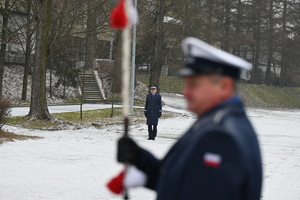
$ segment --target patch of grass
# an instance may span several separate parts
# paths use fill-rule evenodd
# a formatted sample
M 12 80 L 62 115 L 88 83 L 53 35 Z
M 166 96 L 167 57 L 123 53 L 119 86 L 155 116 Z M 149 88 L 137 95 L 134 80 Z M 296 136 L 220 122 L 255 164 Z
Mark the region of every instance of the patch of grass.
M 175 93 L 180 94 L 183 88 L 183 83 L 182 79 L 174 76 L 160 76 L 160 88 L 161 92 Z M 137 74 L 137 79 L 147 86 L 148 86 L 149 82 L 149 74 Z
M 173 76 L 162 76 L 160 77 L 161 91 L 171 93 L 175 93 L 180 94 L 182 92 L 183 88 L 183 80 L 180 78 Z
M 107 109 L 103 109 L 93 110 L 83 111 L 82 114 L 82 119 L 80 119 L 80 113 L 79 111 L 75 112 L 59 113 L 55 113 L 51 115 L 56 118 L 58 118 L 57 119 L 70 121 L 74 123 L 86 122 L 97 121 L 100 119 L 104 119 L 108 118 L 112 119 L 111 116 L 111 109 L 109 108 Z M 114 111 L 113 118 L 118 117 L 122 115 L 122 108 L 114 108 Z
M 16 140 L 20 140 L 33 139 L 40 139 L 41 137 L 34 136 L 20 135 L 8 132 L 7 132 L 0 130 L 0 144 L 4 143 L 5 142 L 12 142 Z
M 141 101 L 142 100 L 135 100 L 134 103 L 135 106 L 139 106 L 144 107 L 145 105 L 145 100 Z M 145 94 L 145 98 L 146 100 L 146 96 Z
M 42 129 L 50 130 L 63 129 L 61 128 L 68 125 L 72 125 L 73 124 L 67 121 L 60 121 L 53 118 L 54 119 L 46 120 L 42 120 L 34 119 L 28 116 L 15 116 L 13 117 L 9 117 L 7 120 L 7 124 L 12 125 L 24 127 L 24 128 L 39 129 L 44 130 Z
M 51 114 L 53 118 L 49 120 L 40 120 L 31 118 L 28 116 L 22 116 L 8 117 L 7 124 L 24 127 L 27 128 L 49 130 L 53 130 L 57 129 L 62 130 L 60 129 L 80 128 L 80 126 L 88 126 L 94 124 L 99 126 L 113 124 L 118 124 L 123 123 L 123 119 L 122 108 L 114 108 L 114 113 L 112 118 L 111 116 L 111 108 L 103 109 L 83 111 L 82 114 L 82 119 L 80 119 L 80 111 L 75 112 L 55 113 Z M 143 109 L 138 108 L 134 108 L 135 115 L 131 116 L 131 121 L 138 122 L 143 116 Z
M 107 104 L 111 104 L 112 102 L 116 102 L 114 103 L 117 104 L 122 103 L 122 94 L 113 94 L 115 95 L 111 95 L 106 99 L 102 101 Z
M 248 84 L 244 84 L 240 83 L 238 87 L 239 94 L 240 94 L 247 106 L 256 107 L 268 107 L 289 108 L 300 108 L 300 88 L 282 88 L 273 86 L 257 85 Z
M 73 99 L 69 101 L 62 103 L 63 104 L 80 104 L 81 102 L 80 98 L 76 98 L 78 99 Z

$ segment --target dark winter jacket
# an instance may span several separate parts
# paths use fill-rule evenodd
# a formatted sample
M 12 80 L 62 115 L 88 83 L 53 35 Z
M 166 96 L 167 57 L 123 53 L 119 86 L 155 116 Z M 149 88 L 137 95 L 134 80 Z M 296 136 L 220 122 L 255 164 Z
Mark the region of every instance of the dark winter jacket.
M 155 95 L 149 94 L 146 97 L 145 109 L 144 112 L 147 119 L 147 125 L 158 125 L 158 118 L 161 117 L 162 111 L 162 106 L 161 97 L 160 95 L 156 93 Z
M 226 103 L 224 103 L 199 118 L 193 125 L 178 141 L 170 150 L 163 160 L 159 160 L 147 151 L 143 149 L 136 166 L 148 175 L 148 179 L 146 187 L 157 191 L 157 200 L 256 200 L 260 199 L 262 183 L 262 166 L 259 146 L 256 135 L 245 113 L 242 102 L 236 97 Z

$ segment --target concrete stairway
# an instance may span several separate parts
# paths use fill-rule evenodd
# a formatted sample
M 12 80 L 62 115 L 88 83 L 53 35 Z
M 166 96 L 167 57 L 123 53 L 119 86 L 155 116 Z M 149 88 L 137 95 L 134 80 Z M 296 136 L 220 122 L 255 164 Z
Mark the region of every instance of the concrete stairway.
M 83 83 L 83 102 L 86 103 L 98 103 L 102 102 L 103 98 L 94 73 L 92 70 L 87 70 L 83 72 L 78 73 L 81 80 Z

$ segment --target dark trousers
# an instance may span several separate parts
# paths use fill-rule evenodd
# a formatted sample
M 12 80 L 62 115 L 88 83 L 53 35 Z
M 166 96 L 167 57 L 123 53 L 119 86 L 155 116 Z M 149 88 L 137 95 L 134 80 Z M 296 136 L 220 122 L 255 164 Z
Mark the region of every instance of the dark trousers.
M 154 139 L 156 137 L 157 133 L 157 125 L 148 125 L 148 134 L 149 132 L 148 136 L 149 138 Z

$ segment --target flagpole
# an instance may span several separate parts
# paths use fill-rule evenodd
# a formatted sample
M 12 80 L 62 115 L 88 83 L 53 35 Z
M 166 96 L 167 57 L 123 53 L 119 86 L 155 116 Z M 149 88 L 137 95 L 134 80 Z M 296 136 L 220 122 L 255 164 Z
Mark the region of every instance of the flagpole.
M 130 89 L 130 46 L 131 42 L 130 31 L 131 27 L 130 26 L 126 26 L 123 30 L 122 35 L 123 36 L 122 43 L 122 69 L 123 73 L 122 82 L 122 88 L 123 106 L 124 126 L 124 136 L 128 136 L 129 118 L 129 109 Z M 127 16 L 130 16 L 129 10 L 130 4 L 130 0 L 125 0 L 125 11 Z M 126 188 L 124 188 L 124 200 L 130 199 L 129 198 L 128 193 Z M 125 164 L 125 175 L 126 173 L 128 165 L 128 164 L 129 163 Z
M 136 24 L 134 24 L 132 30 L 132 48 L 131 71 L 131 82 L 130 86 L 131 90 L 130 97 L 130 113 L 133 113 L 134 111 L 133 106 L 134 108 L 134 91 L 135 73 L 135 63 L 136 45 Z M 137 10 L 137 0 L 134 0 L 134 6 Z
M 130 87 L 129 82 L 130 84 L 130 66 L 129 68 L 130 60 L 130 42 L 131 44 L 130 35 L 130 27 L 126 27 L 123 31 L 122 33 L 123 39 L 122 51 L 123 56 L 122 65 L 122 70 L 123 74 L 122 81 L 122 87 L 123 107 L 123 114 L 125 118 L 127 118 L 129 114 L 129 103 Z
M 123 106 L 124 126 L 124 136 L 128 136 L 129 116 L 129 98 L 130 92 L 129 88 L 130 78 L 130 72 L 129 68 L 130 60 L 130 27 L 126 27 L 123 31 L 122 33 L 123 39 L 123 43 L 122 47 L 123 55 L 122 69 L 123 73 L 122 82 L 122 88 Z M 125 200 L 129 199 L 126 187 L 124 190 L 124 200 Z M 125 164 L 125 173 L 126 173 L 128 165 L 129 164 Z

